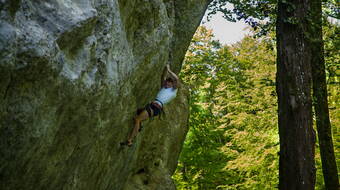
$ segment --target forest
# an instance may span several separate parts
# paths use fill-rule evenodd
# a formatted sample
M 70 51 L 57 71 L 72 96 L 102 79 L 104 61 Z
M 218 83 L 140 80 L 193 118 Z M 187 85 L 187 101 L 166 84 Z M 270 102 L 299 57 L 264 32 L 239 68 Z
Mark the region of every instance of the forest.
M 279 159 L 280 155 L 280 139 L 297 142 L 291 139 L 301 137 L 285 136 L 279 136 L 279 122 L 285 122 L 278 119 L 278 82 L 277 77 L 290 77 L 277 75 L 278 55 L 278 31 L 274 30 L 273 25 L 256 23 L 254 18 L 249 20 L 253 30 L 252 34 L 245 37 L 240 41 L 232 45 L 222 45 L 219 41 L 215 40 L 211 30 L 201 26 L 196 31 L 185 57 L 180 77 L 190 90 L 190 108 L 189 131 L 181 153 L 178 166 L 173 178 L 178 189 L 225 189 L 229 190 L 244 189 L 302 189 L 300 185 L 283 187 L 284 179 L 280 179 L 284 172 Z M 340 135 L 339 131 L 340 121 L 340 72 L 340 29 L 339 24 L 328 18 L 332 11 L 329 5 L 324 4 L 322 20 L 323 47 L 325 79 L 327 89 L 329 117 L 334 147 L 336 164 L 335 171 L 339 171 L 340 157 Z M 310 187 L 304 189 L 337 189 L 338 173 L 332 174 L 335 178 L 335 183 L 331 184 L 329 175 L 323 173 L 325 163 L 321 161 L 319 135 L 315 143 L 310 145 L 315 147 L 315 155 L 311 164 L 316 167 L 315 174 L 316 178 Z M 315 132 L 320 133 L 317 129 L 318 112 L 316 93 L 322 88 L 318 87 L 313 90 L 311 121 Z M 233 12 L 224 11 L 227 19 L 232 20 Z M 332 156 L 324 159 L 332 163 Z M 293 155 L 297 157 L 309 155 Z M 308 85 L 303 87 L 308 91 Z M 238 11 L 234 8 L 234 14 Z
M 340 124 L 340 12 L 338 0 L 123 0 L 50 0 L 46 1 L 30 0 L 0 0 L 0 190 L 69 190 L 227 190 L 339 190 L 340 142 L 339 128 Z M 221 12 L 226 21 L 241 21 L 247 23 L 252 33 L 235 44 L 225 45 L 215 39 L 210 29 L 199 26 L 205 14 L 208 18 Z M 138 132 L 134 139 L 129 139 L 131 132 Z M 171 78 L 164 78 L 165 71 Z M 184 85 L 178 84 L 179 78 Z

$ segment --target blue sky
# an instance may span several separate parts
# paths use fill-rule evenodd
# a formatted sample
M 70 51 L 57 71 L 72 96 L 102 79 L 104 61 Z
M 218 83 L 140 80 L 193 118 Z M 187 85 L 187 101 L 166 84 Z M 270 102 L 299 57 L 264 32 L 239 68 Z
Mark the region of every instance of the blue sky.
M 213 16 L 211 20 L 208 23 L 206 20 L 206 15 L 204 18 L 201 24 L 202 24 L 208 28 L 212 29 L 215 36 L 215 39 L 217 39 L 223 44 L 227 44 L 229 45 L 241 40 L 248 32 L 245 28 L 248 26 L 243 22 L 244 21 L 235 23 L 233 22 L 229 22 L 225 19 L 223 18 L 221 13 L 217 13 L 217 14 Z

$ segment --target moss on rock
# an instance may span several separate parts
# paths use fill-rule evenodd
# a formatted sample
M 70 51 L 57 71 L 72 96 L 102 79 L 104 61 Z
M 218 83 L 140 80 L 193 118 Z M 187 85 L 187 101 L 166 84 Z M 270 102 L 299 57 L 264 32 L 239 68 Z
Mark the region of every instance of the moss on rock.
M 95 1 L 23 1 L 17 0 L 4 2 L 12 9 L 4 10 L 0 21 L 0 85 L 0 167 L 0 189 L 127 189 L 175 189 L 171 176 L 176 167 L 179 153 L 187 131 L 188 110 L 187 91 L 184 86 L 174 101 L 166 107 L 166 114 L 164 118 L 145 122 L 145 128 L 137 137 L 135 145 L 130 148 L 120 146 L 120 142 L 124 141 L 133 126 L 132 119 L 138 107 L 142 107 L 154 98 L 159 88 L 161 71 L 167 63 L 172 61 L 170 57 L 174 50 L 190 42 L 192 36 L 178 38 L 178 27 L 184 27 L 182 22 L 176 22 L 174 11 L 180 11 L 175 14 L 180 15 L 182 11 L 187 11 L 187 17 L 192 17 L 192 22 L 185 23 L 185 28 L 193 34 L 204 12 L 203 7 L 198 15 L 196 8 L 206 6 L 207 1 L 196 0 L 197 6 L 179 10 L 175 6 L 175 0 L 153 0 L 148 2 L 139 0 L 123 1 L 113 0 Z M 177 60 L 184 58 L 184 52 L 175 54 Z M 180 68 L 181 62 L 174 62 L 172 68 Z M 176 46 L 171 45 L 178 39 Z

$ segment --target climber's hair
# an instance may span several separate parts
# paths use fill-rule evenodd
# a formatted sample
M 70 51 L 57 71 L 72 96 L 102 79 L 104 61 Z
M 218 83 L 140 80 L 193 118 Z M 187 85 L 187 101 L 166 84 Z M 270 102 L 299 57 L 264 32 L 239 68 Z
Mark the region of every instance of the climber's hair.
M 174 80 L 170 77 L 168 77 L 165 81 L 174 83 Z
M 174 79 L 170 77 L 166 78 L 163 82 L 163 86 L 164 86 L 166 82 L 171 82 L 172 84 L 172 88 L 177 89 L 177 81 Z

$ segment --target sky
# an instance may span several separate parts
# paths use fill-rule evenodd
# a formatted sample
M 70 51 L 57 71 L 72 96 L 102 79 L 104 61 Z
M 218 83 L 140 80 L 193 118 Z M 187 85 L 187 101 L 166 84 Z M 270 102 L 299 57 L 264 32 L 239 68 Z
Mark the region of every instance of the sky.
M 250 32 L 246 29 L 245 29 L 248 25 L 243 22 L 244 21 L 233 22 L 229 22 L 225 19 L 222 17 L 222 13 L 219 12 L 215 14 L 209 22 L 208 23 L 206 19 L 206 15 L 205 15 L 201 24 L 202 25 L 206 26 L 206 27 L 213 30 L 213 34 L 215 35 L 215 39 L 219 40 L 222 44 L 226 44 L 229 45 L 241 40 L 245 35 L 249 33 Z M 335 23 L 340 25 L 340 20 L 329 17 L 330 21 L 333 23 Z
M 229 45 L 241 40 L 248 32 L 245 28 L 248 26 L 242 21 L 236 22 L 237 23 L 232 22 L 228 22 L 227 20 L 222 17 L 222 13 L 217 13 L 215 16 L 214 14 L 212 18 L 208 23 L 206 20 L 206 15 L 204 18 L 201 24 L 202 24 L 208 28 L 213 30 L 214 36 L 215 34 L 215 39 L 217 39 L 223 44 L 227 44 Z

